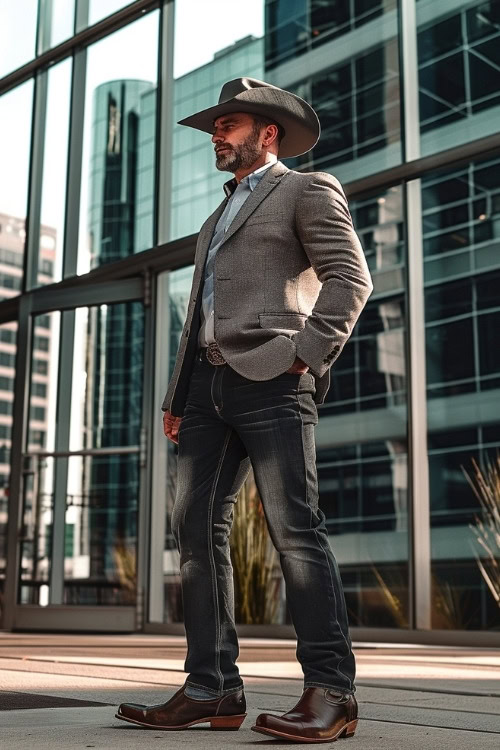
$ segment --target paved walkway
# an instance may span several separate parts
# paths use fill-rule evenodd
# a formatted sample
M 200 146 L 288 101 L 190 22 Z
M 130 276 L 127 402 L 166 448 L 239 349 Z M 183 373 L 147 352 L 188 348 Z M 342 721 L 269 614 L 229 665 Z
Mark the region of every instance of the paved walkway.
M 184 681 L 185 639 L 171 636 L 89 636 L 14 634 L 0 633 L 0 746 L 1 750 L 99 748 L 110 750 L 145 749 L 184 746 L 203 750 L 279 746 L 304 748 L 310 745 L 270 740 L 249 730 L 261 711 L 281 713 L 291 708 L 301 694 L 302 676 L 295 659 L 295 641 L 241 639 L 240 671 L 246 684 L 248 716 L 238 732 L 213 731 L 202 725 L 177 733 L 144 730 L 114 719 L 115 705 L 128 700 L 150 704 L 166 701 Z M 361 720 L 355 737 L 348 741 L 350 750 L 411 750 L 415 749 L 462 750 L 500 748 L 500 651 L 409 646 L 375 647 L 369 644 L 358 644 L 356 650 L 358 668 L 357 689 Z

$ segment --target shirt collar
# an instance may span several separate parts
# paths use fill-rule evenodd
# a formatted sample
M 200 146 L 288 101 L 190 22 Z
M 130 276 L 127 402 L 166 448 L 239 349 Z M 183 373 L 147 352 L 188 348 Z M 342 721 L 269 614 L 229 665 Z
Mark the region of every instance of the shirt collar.
M 277 158 L 275 155 L 271 155 L 275 157 L 273 159 L 254 171 L 241 180 L 240 184 L 248 185 L 251 191 L 253 191 L 260 181 L 268 169 L 277 163 Z M 227 197 L 230 197 L 234 192 L 238 184 L 235 177 L 231 179 L 222 186 Z

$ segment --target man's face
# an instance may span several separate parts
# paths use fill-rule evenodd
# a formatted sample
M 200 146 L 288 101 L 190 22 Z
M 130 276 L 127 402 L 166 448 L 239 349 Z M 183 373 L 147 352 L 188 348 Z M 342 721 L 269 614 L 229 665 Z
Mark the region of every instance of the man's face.
M 214 121 L 214 133 L 212 137 L 216 154 L 216 168 L 222 171 L 229 171 L 234 173 L 239 169 L 249 169 L 261 155 L 262 149 L 260 134 L 260 128 L 256 127 L 251 115 L 244 113 L 232 113 L 218 118 Z

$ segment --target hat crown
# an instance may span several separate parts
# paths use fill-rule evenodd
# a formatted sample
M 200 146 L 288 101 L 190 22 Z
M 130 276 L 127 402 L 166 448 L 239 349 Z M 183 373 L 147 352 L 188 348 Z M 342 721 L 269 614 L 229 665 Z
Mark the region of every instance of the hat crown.
M 222 104 L 251 89 L 262 87 L 275 89 L 276 87 L 268 83 L 253 78 L 245 77 L 240 77 L 227 82 L 223 86 L 221 90 L 218 103 Z

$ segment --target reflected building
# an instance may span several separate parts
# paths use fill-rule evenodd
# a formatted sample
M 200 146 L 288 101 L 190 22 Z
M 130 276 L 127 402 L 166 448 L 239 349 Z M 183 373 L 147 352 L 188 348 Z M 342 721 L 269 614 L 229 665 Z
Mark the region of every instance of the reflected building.
M 5 573 L 7 508 L 9 495 L 11 439 L 13 415 L 14 385 L 17 344 L 17 322 L 0 325 L 0 586 Z M 48 392 L 51 373 L 51 352 L 52 344 L 50 316 L 44 315 L 34 318 L 33 341 L 33 361 L 31 378 L 29 427 L 27 437 L 27 451 L 35 451 L 46 448 L 48 425 Z M 0 299 L 7 299 L 16 296 L 22 288 L 25 243 L 26 239 L 25 219 L 0 213 Z M 56 242 L 56 229 L 42 224 L 40 230 L 40 262 L 38 274 L 38 282 L 45 285 L 53 280 Z M 50 519 L 42 513 L 42 503 L 34 500 L 33 487 L 26 494 L 26 502 L 31 522 L 39 528 L 43 546 L 50 530 Z M 30 565 L 28 558 L 23 558 L 22 569 L 26 570 Z M 47 574 L 47 568 L 39 570 L 42 576 Z M 43 551 L 38 555 L 34 555 L 34 559 L 43 558 Z M 33 544 L 39 544 L 37 539 Z
M 154 135 L 156 87 L 147 81 L 121 80 L 103 84 L 96 89 L 93 99 L 92 140 L 88 221 L 92 267 L 136 253 L 138 243 L 151 243 L 147 236 L 152 230 L 152 215 L 141 215 L 141 224 L 135 224 L 145 202 L 151 207 L 151 197 L 144 194 L 142 175 L 149 167 L 143 153 L 148 147 L 152 122 Z M 133 302 L 88 308 L 85 365 L 86 374 L 83 424 L 83 448 L 114 448 L 139 444 L 142 406 L 144 338 L 143 307 Z M 83 461 L 82 486 L 82 514 L 79 523 L 86 530 L 81 534 L 79 557 L 88 557 L 88 570 L 79 572 L 95 581 L 112 580 L 124 566 L 135 565 L 135 542 L 137 534 L 138 463 L 117 451 L 117 455 L 87 456 Z M 124 585 L 122 595 L 130 596 L 134 594 Z M 101 602 L 107 595 L 100 591 Z
M 477 506 L 461 470 L 500 445 L 499 347 L 494 344 L 500 329 L 498 294 L 494 301 L 491 290 L 498 288 L 499 204 L 499 159 L 423 177 L 421 196 L 423 212 L 426 343 L 434 627 L 486 627 L 499 618 L 476 564 L 472 531 Z M 332 373 L 332 383 L 317 431 L 321 502 L 332 534 L 332 544 L 341 565 L 352 624 L 406 627 L 408 575 L 407 516 L 407 428 L 406 315 L 407 301 L 403 193 L 398 185 L 387 190 L 349 202 L 374 281 L 374 292 Z M 362 2 L 307 0 L 266 0 L 265 79 L 304 97 L 317 109 L 322 125 L 322 137 L 313 151 L 287 163 L 297 169 L 328 171 L 349 182 L 401 163 L 398 25 L 396 0 Z M 426 0 L 417 3 L 421 152 L 425 155 L 489 134 L 500 116 L 499 11 L 495 2 L 458 2 L 451 8 Z M 459 620 L 462 608 L 470 618 L 467 625 Z M 453 589 L 454 604 L 445 601 Z
M 224 198 L 223 185 L 229 177 L 228 172 L 218 172 L 215 166 L 215 155 L 209 134 L 177 124 L 179 120 L 218 101 L 221 88 L 226 81 L 245 76 L 262 79 L 264 71 L 263 57 L 264 53 L 264 40 L 250 35 L 215 53 L 212 61 L 174 80 L 174 94 L 172 123 L 173 131 L 173 152 L 171 182 L 171 216 L 170 240 L 198 232 L 202 224 Z

